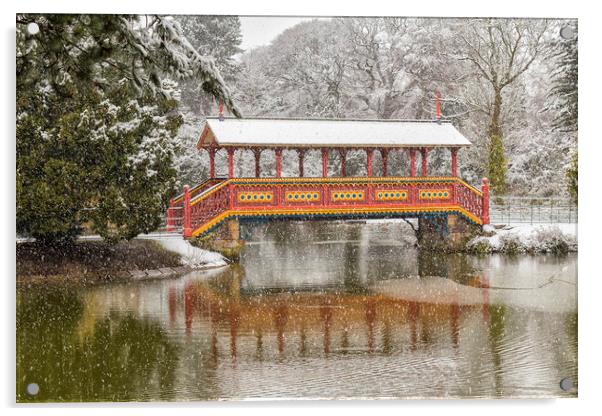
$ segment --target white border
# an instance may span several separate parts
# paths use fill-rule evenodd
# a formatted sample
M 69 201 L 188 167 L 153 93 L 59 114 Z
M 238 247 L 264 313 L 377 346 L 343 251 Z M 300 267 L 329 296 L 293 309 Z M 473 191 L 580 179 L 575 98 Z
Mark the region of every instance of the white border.
M 8 414 L 37 411 L 52 415 L 82 414 L 82 406 L 88 414 L 106 414 L 107 410 L 104 405 L 38 406 L 14 406 L 15 379 L 14 364 L 14 320 L 15 308 L 14 285 L 14 194 L 15 190 L 14 153 L 15 76 L 14 51 L 14 17 L 16 12 L 113 13 L 134 13 L 273 15 L 339 16 L 344 15 L 452 16 L 551 17 L 579 18 L 580 102 L 580 152 L 579 269 L 579 399 L 548 400 L 474 401 L 378 401 L 318 402 L 303 401 L 291 402 L 230 402 L 180 404 L 122 405 L 109 411 L 113 414 L 130 414 L 138 410 L 151 414 L 164 414 L 167 409 L 177 408 L 178 414 L 211 413 L 280 414 L 332 413 L 341 410 L 348 414 L 364 414 L 373 409 L 380 414 L 398 414 L 403 411 L 415 411 L 421 414 L 498 415 L 525 411 L 545 413 L 549 415 L 588 414 L 599 410 L 602 394 L 600 390 L 600 310 L 596 308 L 601 290 L 602 277 L 595 259 L 599 256 L 600 223 L 601 191 L 594 183 L 600 176 L 600 162 L 602 134 L 600 130 L 600 54 L 600 15 L 594 7 L 573 1 L 527 2 L 523 0 L 507 0 L 499 2 L 473 2 L 456 0 L 404 1 L 358 1 L 326 2 L 322 0 L 305 0 L 294 2 L 270 0 L 229 0 L 218 2 L 171 2 L 155 0 L 136 1 L 104 0 L 100 2 L 20 0 L 18 4 L 2 4 L 3 39 L 2 92 L 4 107 L 2 122 L 4 129 L 2 158 L 3 195 L 9 195 L 3 205 L 3 264 L 7 266 L 3 275 L 3 310 L 2 343 L 3 373 L 1 379 L 2 404 L 8 408 Z

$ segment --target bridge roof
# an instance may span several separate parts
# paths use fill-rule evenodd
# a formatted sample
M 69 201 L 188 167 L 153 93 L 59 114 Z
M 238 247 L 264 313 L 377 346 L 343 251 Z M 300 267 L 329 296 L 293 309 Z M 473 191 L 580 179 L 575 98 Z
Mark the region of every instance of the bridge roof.
M 216 118 L 207 118 L 198 145 L 199 149 L 213 142 L 218 146 L 255 147 L 408 147 L 471 146 L 470 141 L 464 136 L 449 122 L 443 122 L 419 120 L 414 121 L 400 120 L 362 120 L 340 119 L 313 119 L 253 118 L 226 118 L 222 121 Z

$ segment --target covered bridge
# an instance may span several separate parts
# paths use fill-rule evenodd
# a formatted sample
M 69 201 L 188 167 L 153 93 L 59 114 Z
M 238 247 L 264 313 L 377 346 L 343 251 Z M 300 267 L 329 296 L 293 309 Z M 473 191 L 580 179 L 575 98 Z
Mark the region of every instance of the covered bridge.
M 208 235 L 227 220 L 236 220 L 236 225 L 230 225 L 230 238 L 237 238 L 237 220 L 296 219 L 324 219 L 416 217 L 429 220 L 440 231 L 444 222 L 444 235 L 454 235 L 458 217 L 468 224 L 479 225 L 488 223 L 488 198 L 487 181 L 483 179 L 483 190 L 478 190 L 459 178 L 457 156 L 460 148 L 472 145 L 451 123 L 439 121 L 312 119 L 226 119 L 222 118 L 207 118 L 197 145 L 199 150 L 208 152 L 210 177 L 206 181 L 191 188 L 185 186 L 183 193 L 172 199 L 168 213 L 168 229 L 181 228 L 185 237 Z M 450 152 L 452 162 L 447 176 L 429 176 L 428 154 L 435 148 L 443 148 Z M 255 162 L 255 177 L 235 177 L 235 159 L 241 150 L 253 151 Z M 352 149 L 366 152 L 366 176 L 348 176 L 347 171 L 347 154 Z M 305 177 L 305 154 L 311 149 L 317 149 L 321 153 L 322 177 Z M 390 176 L 389 154 L 397 151 L 407 155 L 410 167 L 404 176 Z M 298 177 L 283 177 L 283 150 L 293 150 L 298 154 Z M 261 156 L 265 150 L 274 151 L 275 175 L 271 177 L 261 177 Z M 222 149 L 227 153 L 228 177 L 217 177 L 215 163 L 216 153 Z M 328 160 L 331 152 L 338 153 L 341 162 L 340 175 L 328 176 Z M 381 155 L 380 176 L 374 176 L 374 157 L 376 151 Z M 418 170 L 417 156 L 421 157 Z

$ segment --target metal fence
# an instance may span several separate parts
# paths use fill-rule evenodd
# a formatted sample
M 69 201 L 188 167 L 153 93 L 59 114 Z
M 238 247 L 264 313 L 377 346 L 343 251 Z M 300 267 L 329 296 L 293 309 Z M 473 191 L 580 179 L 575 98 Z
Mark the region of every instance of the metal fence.
M 578 223 L 578 212 L 577 207 L 570 199 L 564 198 L 548 198 L 540 197 L 490 196 L 490 223 L 528 223 L 532 224 L 541 223 Z

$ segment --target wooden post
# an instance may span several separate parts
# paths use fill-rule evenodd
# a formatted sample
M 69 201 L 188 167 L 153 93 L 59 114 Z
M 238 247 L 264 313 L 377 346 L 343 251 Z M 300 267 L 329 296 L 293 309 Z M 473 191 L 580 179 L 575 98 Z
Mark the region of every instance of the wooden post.
M 415 148 L 411 148 L 409 151 L 410 155 L 410 175 L 411 177 L 415 177 L 416 175 L 416 150 Z
M 382 176 L 385 177 L 387 176 L 388 158 L 388 149 L 384 148 L 381 148 L 382 164 Z
M 366 149 L 367 161 L 367 175 L 368 177 L 372 177 L 373 173 L 372 174 L 373 165 L 372 167 L 373 161 L 373 149 L 369 148 L 370 149 Z
M 185 184 L 184 188 L 183 209 L 183 234 L 184 238 L 192 237 L 191 220 L 190 197 L 189 186 Z
M 297 149 L 298 154 L 299 172 L 299 176 L 302 177 L 304 176 L 304 159 L 305 149 L 301 148 Z
M 234 148 L 229 148 L 227 149 L 228 161 L 228 177 L 233 179 L 234 175 Z
M 347 149 L 342 148 L 338 150 L 341 157 L 341 176 L 344 177 L 346 176 L 346 159 Z
M 482 181 L 482 221 L 483 225 L 489 224 L 489 191 L 488 182 L 487 178 L 483 178 Z
M 328 177 L 328 148 L 322 148 L 322 177 Z
M 276 168 L 276 177 L 279 178 L 282 176 L 282 148 L 277 148 L 276 150 L 275 148 Z
M 253 152 L 254 152 L 255 160 L 255 177 L 258 178 L 260 177 L 260 163 L 261 149 L 254 149 Z
M 169 207 L 167 211 L 167 223 L 166 232 L 172 232 L 173 230 L 174 215 L 173 211 L 174 203 L 174 198 L 170 199 Z
M 450 147 L 451 153 L 451 176 L 453 177 L 457 177 L 457 158 L 458 148 L 456 147 L 452 147 L 451 149 Z
M 429 149 L 425 147 L 424 147 L 420 149 L 421 153 L 421 176 L 425 177 L 428 176 L 428 157 Z
M 211 179 L 215 178 L 215 159 L 216 149 L 213 144 L 212 144 L 209 149 L 210 167 L 210 177 Z

